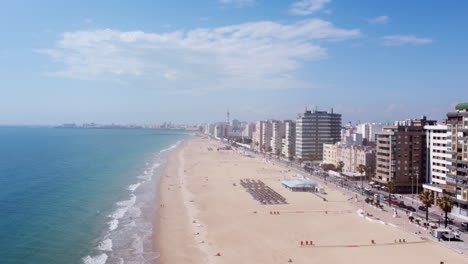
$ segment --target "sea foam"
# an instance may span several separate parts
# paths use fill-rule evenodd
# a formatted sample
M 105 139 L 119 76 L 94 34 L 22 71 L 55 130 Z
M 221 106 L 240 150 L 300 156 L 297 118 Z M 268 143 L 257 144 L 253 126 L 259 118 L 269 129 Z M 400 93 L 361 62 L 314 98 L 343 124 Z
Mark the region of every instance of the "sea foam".
M 109 238 L 104 239 L 106 240 L 101 241 L 101 242 L 98 247 L 99 250 L 106 251 L 112 251 L 112 240 Z
M 83 258 L 83 263 L 86 264 L 102 264 L 106 263 L 106 262 L 108 258 L 107 254 L 103 253 L 102 254 L 92 257 L 91 256 L 87 256 Z

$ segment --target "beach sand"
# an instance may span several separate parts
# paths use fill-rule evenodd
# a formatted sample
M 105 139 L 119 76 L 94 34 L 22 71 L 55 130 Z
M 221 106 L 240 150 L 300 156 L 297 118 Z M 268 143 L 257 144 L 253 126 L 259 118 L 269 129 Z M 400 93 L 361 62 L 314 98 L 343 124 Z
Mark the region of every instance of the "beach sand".
M 196 138 L 185 142 L 170 154 L 166 168 L 162 175 L 159 185 L 159 216 L 156 224 L 155 239 L 156 249 L 161 255 L 157 264 L 192 263 L 287 263 L 291 259 L 293 263 L 381 263 L 438 263 L 452 264 L 468 263 L 468 258 L 452 251 L 432 241 L 422 240 L 395 227 L 369 222 L 357 214 L 357 209 L 347 202 L 350 197 L 331 187 L 325 187 L 327 202 L 312 193 L 292 192 L 280 185 L 280 180 L 294 178 L 296 174 L 285 167 L 267 163 L 258 157 L 246 157 L 233 150 L 216 150 L 223 145 L 215 140 Z M 262 205 L 251 197 L 240 184 L 240 179 L 246 178 L 261 180 L 287 199 L 288 204 L 278 205 Z M 300 246 L 300 241 L 313 241 L 314 246 Z M 404 239 L 407 243 L 394 243 L 394 239 Z M 280 215 L 271 215 L 269 211 L 279 211 Z

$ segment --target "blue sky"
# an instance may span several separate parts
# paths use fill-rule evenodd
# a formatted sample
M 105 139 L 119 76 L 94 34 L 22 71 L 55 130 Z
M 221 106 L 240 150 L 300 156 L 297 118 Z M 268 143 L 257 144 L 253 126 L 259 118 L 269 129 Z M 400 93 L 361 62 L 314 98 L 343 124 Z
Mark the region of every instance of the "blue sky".
M 263 0 L 132 1 L 3 1 L 0 16 L 0 124 L 58 124 L 67 122 L 132 123 L 157 123 L 165 121 L 198 123 L 224 120 L 227 107 L 237 119 L 252 121 L 269 118 L 293 119 L 305 106 L 343 113 L 343 121 L 390 121 L 426 115 L 439 120 L 459 102 L 468 101 L 468 1 L 418 1 L 394 0 L 390 1 L 306 0 L 283 1 Z

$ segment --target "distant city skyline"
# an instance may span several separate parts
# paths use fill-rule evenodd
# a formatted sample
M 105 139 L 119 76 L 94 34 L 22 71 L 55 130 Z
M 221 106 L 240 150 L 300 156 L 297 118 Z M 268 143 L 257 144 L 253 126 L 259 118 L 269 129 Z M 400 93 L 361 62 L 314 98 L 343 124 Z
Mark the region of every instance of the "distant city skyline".
M 56 0 L 36 1 L 19 0 L 3 3 L 0 13 L 0 29 L 3 35 L 0 45 L 0 125 L 57 125 L 65 123 L 138 124 L 160 124 L 166 121 L 194 124 L 226 120 L 226 109 L 230 111 L 231 117 L 243 121 L 294 119 L 306 108 L 341 113 L 343 122 L 389 122 L 426 115 L 430 119 L 441 120 L 458 103 L 467 101 L 468 79 L 468 42 L 466 14 L 468 3 L 453 0 L 431 5 L 426 1 L 389 1 L 301 0 L 279 1 L 253 0 L 216 0 L 155 2 L 151 1 L 83 1 L 71 3 Z

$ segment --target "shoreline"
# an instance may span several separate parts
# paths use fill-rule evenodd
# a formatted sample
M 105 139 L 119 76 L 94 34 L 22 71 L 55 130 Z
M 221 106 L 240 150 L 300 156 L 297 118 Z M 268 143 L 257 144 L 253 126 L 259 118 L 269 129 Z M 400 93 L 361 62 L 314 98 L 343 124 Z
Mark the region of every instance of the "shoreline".
M 155 263 L 203 263 L 204 257 L 199 251 L 195 241 L 191 235 L 193 230 L 190 226 L 189 219 L 190 214 L 187 206 L 186 199 L 187 191 L 184 184 L 180 169 L 183 165 L 180 160 L 181 155 L 184 149 L 189 142 L 196 139 L 187 139 L 182 142 L 172 151 L 168 154 L 166 163 L 161 173 L 157 188 L 157 195 L 156 202 L 157 210 L 155 222 L 153 239 L 155 252 L 159 253 L 159 256 Z M 174 251 L 178 251 L 178 254 L 170 254 Z
M 467 258 L 431 241 L 426 241 L 392 226 L 369 222 L 358 215 L 354 206 L 349 201 L 349 195 L 325 185 L 328 202 L 308 193 L 292 192 L 284 188 L 279 181 L 286 178 L 295 177 L 295 172 L 280 165 L 265 163 L 260 157 L 246 157 L 233 150 L 215 151 L 222 143 L 209 139 L 197 137 L 186 140 L 170 153 L 158 184 L 158 197 L 159 207 L 154 231 L 155 250 L 161 255 L 155 262 L 159 264 L 174 263 L 287 263 L 290 258 L 295 263 L 347 263 L 350 259 L 364 264 L 377 262 L 382 263 L 429 263 L 428 261 L 445 261 L 445 263 L 462 263 Z M 246 178 L 260 180 L 287 199 L 288 205 L 262 205 L 252 198 L 238 182 Z M 305 240 L 314 240 L 314 247 L 301 247 L 298 243 Z M 405 238 L 408 243 L 404 244 L 393 243 L 400 238 Z M 276 216 L 269 214 L 270 209 L 282 213 Z M 375 239 L 376 244 L 371 243 Z

